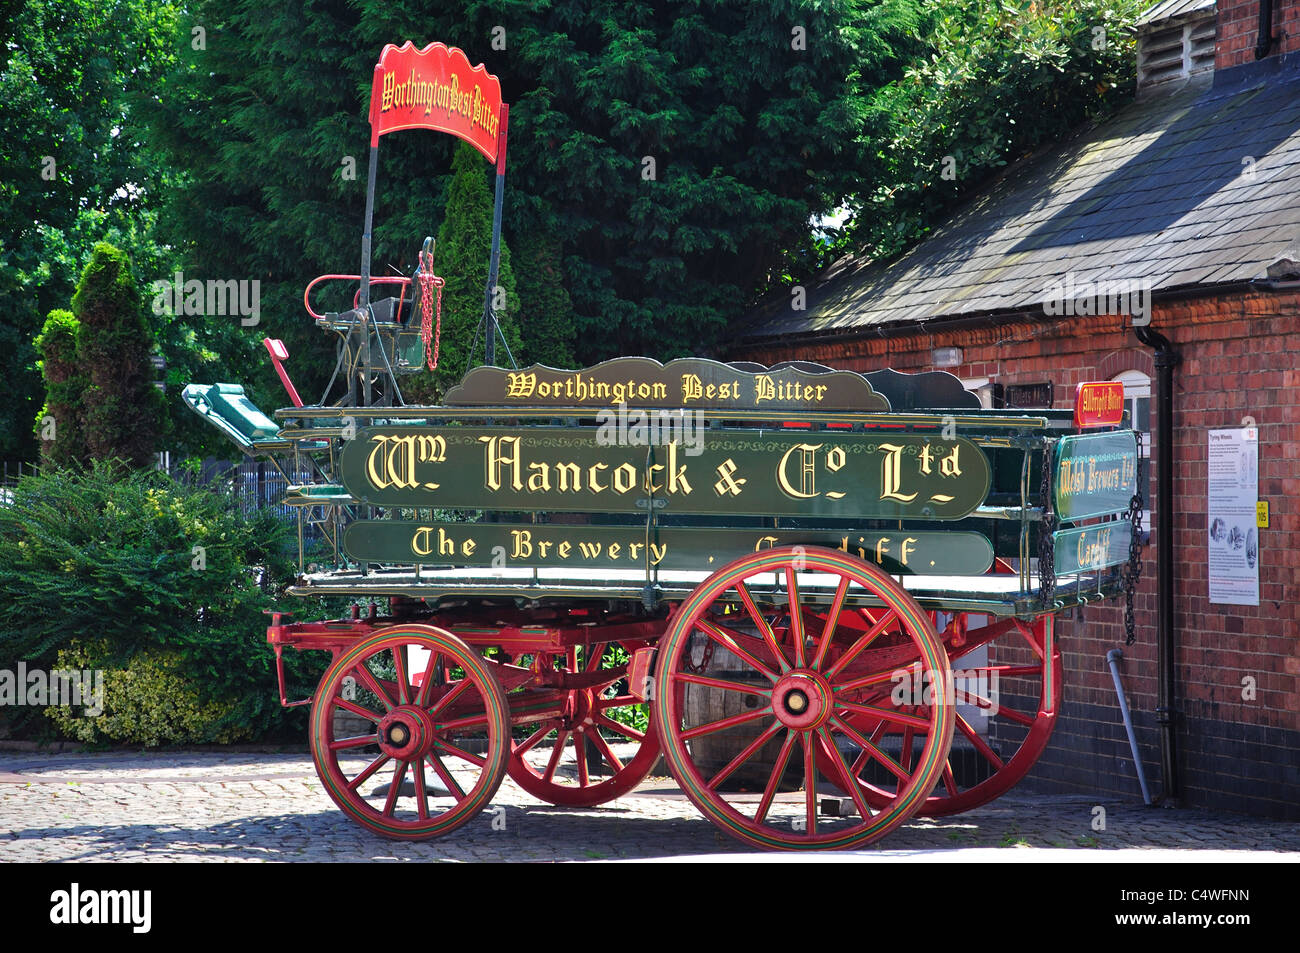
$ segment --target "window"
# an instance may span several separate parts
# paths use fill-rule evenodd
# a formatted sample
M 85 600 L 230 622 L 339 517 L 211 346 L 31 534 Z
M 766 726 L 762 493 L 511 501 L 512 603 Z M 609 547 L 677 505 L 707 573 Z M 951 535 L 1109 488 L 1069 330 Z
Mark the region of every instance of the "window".
M 1151 379 L 1140 370 L 1127 370 L 1115 376 L 1112 380 L 1123 382 L 1126 408 L 1129 413 L 1132 428 L 1139 433 L 1139 457 L 1141 461 L 1138 488 L 1144 503 L 1142 515 L 1144 532 L 1149 532 L 1152 526 L 1150 504 L 1151 392 Z

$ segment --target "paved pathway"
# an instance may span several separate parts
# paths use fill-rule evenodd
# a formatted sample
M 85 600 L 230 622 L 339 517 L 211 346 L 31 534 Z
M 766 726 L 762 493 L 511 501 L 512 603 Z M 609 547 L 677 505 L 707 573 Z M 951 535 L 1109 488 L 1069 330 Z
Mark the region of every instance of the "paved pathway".
M 596 809 L 562 809 L 540 803 L 506 780 L 492 803 L 504 811 L 481 816 L 447 837 L 427 842 L 393 842 L 372 835 L 348 821 L 323 792 L 309 757 L 302 754 L 167 753 L 47 754 L 0 752 L 0 861 L 242 861 L 475 860 L 545 861 L 730 857 L 747 851 L 703 819 L 668 779 L 648 779 L 636 793 Z M 1014 793 L 982 808 L 953 818 L 917 819 L 871 848 L 853 854 L 862 859 L 1118 859 L 1234 859 L 1300 861 L 1300 825 L 1191 810 L 1147 809 L 1141 803 Z M 1093 830 L 1096 805 L 1105 807 L 1105 830 Z

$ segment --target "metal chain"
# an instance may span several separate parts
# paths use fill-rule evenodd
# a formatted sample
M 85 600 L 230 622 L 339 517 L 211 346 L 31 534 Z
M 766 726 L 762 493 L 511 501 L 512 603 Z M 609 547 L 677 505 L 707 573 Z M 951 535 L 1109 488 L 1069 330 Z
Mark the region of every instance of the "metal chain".
M 421 251 L 419 255 L 419 280 L 421 287 L 421 309 L 422 315 L 421 338 L 425 346 L 425 357 L 429 370 L 436 370 L 439 359 L 442 293 L 445 281 L 433 273 L 432 253 Z M 436 329 L 431 326 L 436 309 Z M 432 298 L 436 287 L 436 307 Z
M 1040 584 L 1040 603 L 1045 606 L 1051 606 L 1053 600 L 1056 582 L 1054 563 L 1054 545 L 1053 534 L 1058 524 L 1053 504 L 1052 483 L 1053 446 L 1047 443 L 1044 448 L 1040 484 L 1040 497 L 1042 504 L 1038 552 Z
M 1136 642 L 1135 625 L 1135 593 L 1140 580 L 1143 567 L 1141 554 L 1143 546 L 1141 539 L 1142 527 L 1142 513 L 1144 502 L 1141 493 L 1142 458 L 1138 457 L 1135 483 L 1136 491 L 1130 502 L 1129 517 L 1132 527 L 1129 558 L 1123 572 L 1123 581 L 1126 603 L 1124 624 L 1126 633 L 1126 645 L 1131 646 Z
M 713 639 L 706 636 L 705 645 L 701 660 L 701 662 L 697 665 L 691 662 L 691 652 L 689 647 L 683 659 L 683 669 L 689 673 L 698 674 L 703 674 L 708 668 L 711 662 L 714 648 L 714 643 Z

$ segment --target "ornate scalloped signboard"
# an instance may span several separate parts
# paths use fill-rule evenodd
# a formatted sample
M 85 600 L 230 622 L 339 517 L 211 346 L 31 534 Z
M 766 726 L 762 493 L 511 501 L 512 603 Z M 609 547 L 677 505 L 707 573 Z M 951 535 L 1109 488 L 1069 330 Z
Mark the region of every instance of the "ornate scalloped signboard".
M 518 371 L 488 366 L 473 368 L 461 383 L 447 394 L 444 404 L 451 406 L 537 406 L 610 408 L 621 404 L 641 408 L 688 408 L 790 411 L 889 411 L 889 402 L 874 390 L 863 375 L 849 371 L 811 372 L 792 367 L 754 371 L 704 359 L 686 358 L 663 364 L 650 358 L 632 357 L 611 360 L 583 370 L 565 370 L 536 365 Z
M 376 146 L 380 136 L 401 129 L 422 128 L 446 132 L 467 141 L 493 163 L 497 160 L 502 109 L 502 95 L 499 80 L 482 66 L 472 67 L 462 50 L 435 42 L 419 50 L 409 41 L 400 46 L 385 45 L 375 69 L 370 110 L 371 146 Z
M 695 430 L 691 438 L 660 445 L 630 445 L 603 427 L 376 427 L 362 430 L 345 446 L 341 459 L 342 483 L 361 502 L 385 506 L 526 511 L 645 513 L 650 507 L 670 513 L 884 519 L 954 520 L 968 515 L 984 502 L 990 485 L 990 463 L 979 447 L 966 438 L 943 440 L 938 435 L 834 433 L 803 434 L 782 430 Z
M 1124 410 L 1124 386 L 1122 382 L 1111 381 L 1107 382 L 1084 382 L 1077 385 L 1074 407 L 1074 425 L 1082 429 L 1105 426 L 1116 426 L 1122 422 Z

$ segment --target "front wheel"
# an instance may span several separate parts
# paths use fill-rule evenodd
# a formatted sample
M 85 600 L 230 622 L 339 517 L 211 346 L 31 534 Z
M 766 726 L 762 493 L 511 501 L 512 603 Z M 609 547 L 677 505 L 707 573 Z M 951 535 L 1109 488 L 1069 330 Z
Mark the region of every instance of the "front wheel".
M 348 650 L 327 669 L 313 703 L 309 741 L 317 771 L 330 798 L 353 820 L 376 833 L 399 839 L 426 839 L 450 832 L 471 820 L 492 798 L 504 777 L 510 749 L 510 729 L 506 697 L 488 662 L 455 635 L 432 626 L 406 625 L 380 631 Z M 336 738 L 334 712 L 340 708 L 359 717 L 372 726 L 355 736 Z

